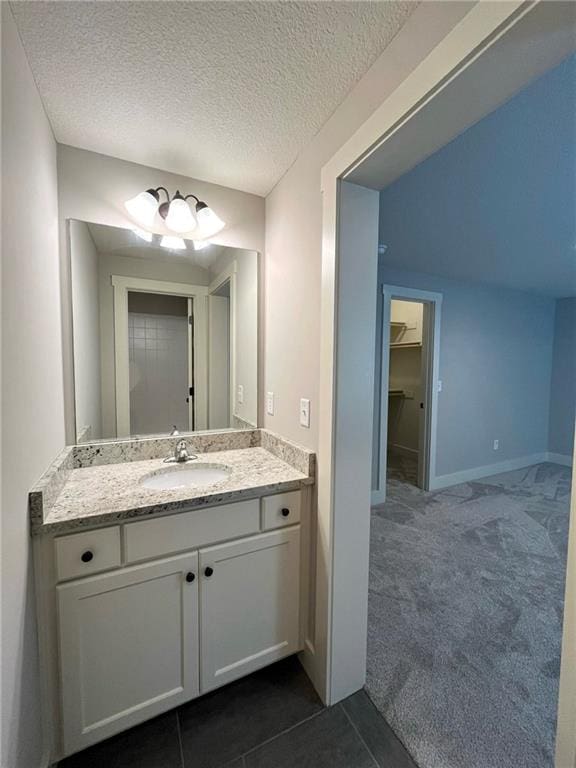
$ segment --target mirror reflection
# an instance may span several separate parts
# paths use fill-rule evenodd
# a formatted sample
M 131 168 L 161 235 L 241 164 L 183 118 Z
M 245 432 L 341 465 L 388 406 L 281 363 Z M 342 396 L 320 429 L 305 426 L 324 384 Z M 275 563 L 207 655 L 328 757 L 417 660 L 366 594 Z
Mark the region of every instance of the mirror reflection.
M 170 247 L 160 246 L 161 236 L 99 224 L 69 220 L 72 298 L 76 439 L 80 442 L 131 436 L 232 428 L 251 428 L 257 426 L 258 253 L 209 243 L 200 249 L 191 241 L 179 240 Z

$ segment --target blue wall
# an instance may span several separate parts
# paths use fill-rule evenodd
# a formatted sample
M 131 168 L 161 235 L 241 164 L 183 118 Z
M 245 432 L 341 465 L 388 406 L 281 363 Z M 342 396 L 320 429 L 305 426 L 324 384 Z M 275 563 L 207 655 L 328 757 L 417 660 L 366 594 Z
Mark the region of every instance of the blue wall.
M 440 476 L 549 452 L 571 454 L 576 396 L 575 354 L 576 302 L 556 301 L 557 296 L 576 296 L 576 56 L 572 56 L 383 191 L 380 197 L 380 241 L 389 247 L 381 259 L 379 279 L 385 283 L 441 292 L 443 296 L 440 371 L 443 387 L 439 400 L 436 472 Z M 493 451 L 493 439 L 500 439 L 500 450 Z
M 550 408 L 549 431 L 549 451 L 566 456 L 572 456 L 574 441 L 574 426 L 576 414 L 576 298 L 558 300 L 556 306 Z
M 438 409 L 436 473 L 440 476 L 548 452 L 549 406 L 552 364 L 555 300 L 505 288 L 497 288 L 389 268 L 383 265 L 379 275 L 382 283 L 443 293 L 440 359 L 440 378 L 443 383 Z M 493 450 L 493 439 L 500 439 L 499 451 Z
M 380 242 L 389 246 L 384 259 L 389 266 L 468 280 L 480 280 L 559 297 L 576 296 L 576 58 L 574 54 L 383 191 L 380 198 Z

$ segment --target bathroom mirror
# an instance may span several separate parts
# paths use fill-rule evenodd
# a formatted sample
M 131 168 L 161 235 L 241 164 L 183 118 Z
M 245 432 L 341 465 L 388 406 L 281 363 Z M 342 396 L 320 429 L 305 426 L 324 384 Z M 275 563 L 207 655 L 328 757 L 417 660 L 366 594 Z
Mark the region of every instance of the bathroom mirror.
M 257 427 L 258 333 L 258 252 L 209 244 L 198 250 L 192 240 L 173 239 L 167 243 L 158 235 L 69 219 L 68 225 L 72 304 L 76 442 L 170 433 L 175 429 L 180 433 L 219 429 L 243 429 Z

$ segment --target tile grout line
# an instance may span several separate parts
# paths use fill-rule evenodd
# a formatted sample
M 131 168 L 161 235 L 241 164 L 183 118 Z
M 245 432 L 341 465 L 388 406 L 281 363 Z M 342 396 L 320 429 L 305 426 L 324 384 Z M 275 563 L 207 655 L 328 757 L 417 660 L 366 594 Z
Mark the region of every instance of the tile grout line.
M 287 728 L 248 750 L 240 755 L 244 761 L 246 757 L 262 747 L 272 742 L 278 738 L 288 733 L 302 725 L 310 721 L 324 712 L 328 711 L 329 707 L 324 706 L 318 711 L 295 724 Z
M 347 719 L 363 745 L 372 759 L 376 768 L 381 768 L 380 763 L 376 759 L 372 751 L 361 734 L 358 728 L 344 707 L 341 702 L 338 705 L 344 714 Z
M 177 708 L 176 710 L 177 730 L 179 745 L 181 764 L 182 768 L 185 768 L 182 739 L 181 736 L 181 729 L 179 715 L 179 711 Z

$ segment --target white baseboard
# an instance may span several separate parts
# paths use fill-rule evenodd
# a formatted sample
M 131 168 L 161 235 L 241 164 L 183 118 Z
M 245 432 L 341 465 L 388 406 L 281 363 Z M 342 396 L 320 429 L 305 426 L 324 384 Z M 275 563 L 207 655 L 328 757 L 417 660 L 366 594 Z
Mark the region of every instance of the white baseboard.
M 384 503 L 386 499 L 386 488 L 380 489 L 375 489 L 371 491 L 371 506 L 375 506 Z
M 387 447 L 389 451 L 405 456 L 409 458 L 418 459 L 419 455 L 419 451 L 402 445 L 396 444 L 391 444 Z
M 519 469 L 541 463 L 549 461 L 549 452 L 543 452 L 513 459 L 494 464 L 477 467 L 431 478 L 430 485 L 430 490 L 436 490 L 479 479 L 489 476 Z
M 573 459 L 571 455 L 568 455 L 551 452 L 548 452 L 547 457 L 548 455 L 547 461 L 557 464 L 565 466 L 573 466 Z

